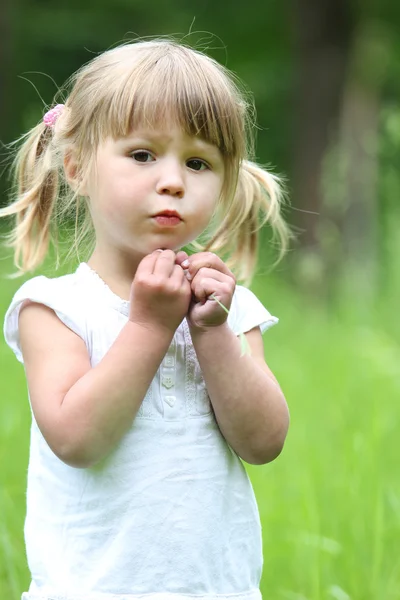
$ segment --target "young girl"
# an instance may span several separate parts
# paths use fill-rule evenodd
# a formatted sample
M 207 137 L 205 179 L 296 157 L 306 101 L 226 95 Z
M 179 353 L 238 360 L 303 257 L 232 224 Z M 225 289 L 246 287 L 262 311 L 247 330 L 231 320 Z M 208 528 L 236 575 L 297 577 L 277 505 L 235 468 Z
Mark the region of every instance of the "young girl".
M 258 227 L 268 221 L 281 240 L 284 251 L 291 234 L 283 219 L 277 179 L 248 160 L 251 106 L 227 70 L 210 58 L 175 41 L 157 40 L 125 44 L 97 56 L 74 76 L 65 104 L 54 107 L 25 137 L 16 159 L 17 195 L 0 216 L 17 215 L 11 238 L 17 266 L 22 274 L 40 265 L 47 251 L 54 216 L 75 210 L 82 235 L 94 227 L 94 252 L 73 273 L 53 278 L 38 276 L 26 281 L 16 293 L 5 316 L 5 339 L 25 368 L 32 416 L 25 539 L 32 582 L 23 600 L 186 600 L 194 596 L 210 600 L 259 600 L 263 561 L 260 519 L 253 490 L 242 461 L 259 466 L 275 459 L 282 450 L 288 427 L 288 409 L 280 386 L 264 360 L 261 333 L 277 321 L 248 289 L 236 284 L 235 276 L 248 281 L 255 261 Z M 193 241 L 196 252 L 189 255 L 181 249 Z M 240 336 L 246 337 L 248 351 L 243 353 Z M 78 207 L 83 206 L 86 216 L 82 223 Z

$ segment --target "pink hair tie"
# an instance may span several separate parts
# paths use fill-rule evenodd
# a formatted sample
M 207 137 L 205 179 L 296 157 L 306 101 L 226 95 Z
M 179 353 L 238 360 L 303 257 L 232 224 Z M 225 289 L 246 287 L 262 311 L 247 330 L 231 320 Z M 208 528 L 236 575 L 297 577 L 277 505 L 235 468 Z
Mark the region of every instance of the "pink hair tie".
M 58 118 L 61 114 L 63 111 L 65 105 L 63 104 L 58 104 L 53 108 L 51 109 L 44 115 L 43 120 L 46 126 L 53 128 Z

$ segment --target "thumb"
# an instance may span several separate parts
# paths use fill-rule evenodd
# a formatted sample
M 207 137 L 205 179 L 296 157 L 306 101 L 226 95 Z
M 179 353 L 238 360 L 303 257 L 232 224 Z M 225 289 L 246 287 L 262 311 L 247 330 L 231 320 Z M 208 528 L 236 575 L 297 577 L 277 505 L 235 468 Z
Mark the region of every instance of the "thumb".
M 188 258 L 188 254 L 184 251 L 178 251 L 176 255 L 175 262 L 176 264 L 181 265 L 182 262 Z

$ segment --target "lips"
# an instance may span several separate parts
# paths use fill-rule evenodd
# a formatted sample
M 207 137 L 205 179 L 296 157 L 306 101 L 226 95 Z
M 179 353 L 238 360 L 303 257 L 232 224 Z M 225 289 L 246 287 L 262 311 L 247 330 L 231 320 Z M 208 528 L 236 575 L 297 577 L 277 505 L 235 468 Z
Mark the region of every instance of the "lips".
M 167 217 L 176 218 L 180 220 L 182 220 L 182 217 L 176 211 L 170 210 L 163 210 L 153 216 L 156 217 Z
M 152 217 L 154 222 L 158 227 L 167 228 L 175 227 L 179 225 L 183 220 L 181 216 L 175 211 L 167 210 L 163 210 L 158 213 Z

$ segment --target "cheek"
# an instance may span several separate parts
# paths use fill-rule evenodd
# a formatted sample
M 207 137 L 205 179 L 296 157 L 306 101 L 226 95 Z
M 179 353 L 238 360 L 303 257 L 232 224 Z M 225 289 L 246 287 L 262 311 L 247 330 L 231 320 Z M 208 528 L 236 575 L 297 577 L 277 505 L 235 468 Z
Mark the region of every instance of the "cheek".
M 104 170 L 98 179 L 96 185 L 93 190 L 92 200 L 104 211 L 105 211 L 111 215 L 115 210 L 124 210 L 125 207 L 129 207 L 133 199 L 132 182 L 127 178 L 117 176 L 113 173 Z
M 210 182 L 210 186 L 212 190 L 212 195 L 215 200 L 217 203 L 219 199 L 224 185 L 224 170 L 215 173 L 213 178 Z
M 207 195 L 207 205 L 204 207 L 210 218 L 219 202 L 221 193 L 222 191 L 223 183 L 219 177 L 214 180 L 210 182 L 209 191 Z
M 208 226 L 214 213 L 217 202 L 213 201 L 207 201 L 205 204 L 203 201 L 202 205 L 201 210 L 197 216 L 196 222 L 197 228 L 199 232 L 203 232 Z

